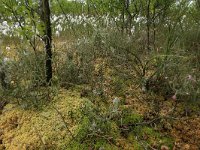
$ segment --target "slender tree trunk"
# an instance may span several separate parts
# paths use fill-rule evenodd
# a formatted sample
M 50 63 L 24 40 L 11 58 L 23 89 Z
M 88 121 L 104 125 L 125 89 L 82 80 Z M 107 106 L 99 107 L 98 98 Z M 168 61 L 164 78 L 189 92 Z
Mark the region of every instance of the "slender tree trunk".
M 153 27 L 153 44 L 154 52 L 156 49 L 156 25 L 155 21 L 156 17 L 155 19 L 156 15 L 156 9 L 154 5 L 153 12 L 153 17 L 152 21 Z
M 146 26 L 147 24 L 147 50 L 150 51 L 150 20 L 151 22 L 150 17 L 150 8 L 151 0 L 148 0 L 147 7 L 147 12 L 146 17 L 147 21 Z
M 135 10 L 134 14 L 131 14 L 130 7 L 131 1 L 130 0 L 126 0 L 126 6 L 125 6 L 128 19 L 127 17 L 126 28 L 128 34 L 131 35 L 132 21 L 136 15 L 137 14 L 137 10 Z
M 122 35 L 124 33 L 125 23 L 125 10 L 126 4 L 126 0 L 123 0 L 121 4 L 122 4 L 122 8 L 121 15 L 122 19 L 121 17 L 122 20 L 121 29 Z
M 43 40 L 45 44 L 46 56 L 46 83 L 49 85 L 51 85 L 52 73 L 52 45 L 51 47 L 52 39 L 51 23 L 50 18 L 50 11 L 49 0 L 41 0 L 41 19 L 44 25 L 44 35 Z
M 8 88 L 8 84 L 6 82 L 6 76 L 4 68 L 1 66 L 0 67 L 0 82 L 3 89 L 7 89 Z
M 92 15 L 90 13 L 90 2 L 91 1 L 87 0 L 86 4 L 87 2 L 87 11 L 88 15 Z
M 130 32 L 129 32 L 131 28 L 131 21 L 132 17 L 130 11 L 129 13 L 130 0 L 126 0 L 125 8 L 128 16 L 126 23 L 126 32 L 130 34 Z

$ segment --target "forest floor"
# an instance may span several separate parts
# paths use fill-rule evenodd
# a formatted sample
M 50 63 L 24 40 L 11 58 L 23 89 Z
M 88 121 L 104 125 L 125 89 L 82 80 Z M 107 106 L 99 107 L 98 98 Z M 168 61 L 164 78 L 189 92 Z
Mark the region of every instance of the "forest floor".
M 72 135 L 75 135 L 81 123 L 75 120 L 80 117 L 80 110 L 85 101 L 89 101 L 88 98 L 81 97 L 81 90 L 79 89 L 73 88 L 68 90 L 64 89 L 61 89 L 55 98 L 41 109 L 26 109 L 14 103 L 10 103 L 3 107 L 0 114 L 0 150 L 27 150 L 50 149 L 62 149 L 67 146 L 72 139 L 73 141 Z M 137 139 L 137 135 L 128 134 L 128 137 L 119 136 L 116 140 L 116 146 L 109 149 L 131 150 L 146 149 L 141 146 L 137 147 L 136 145 L 139 144 L 143 145 L 145 141 L 148 141 L 148 148 L 154 150 L 158 149 L 165 150 L 171 149 L 176 150 L 200 150 L 200 104 L 196 103 L 189 108 L 189 110 L 185 110 L 185 102 L 177 102 L 172 99 L 163 100 L 163 97 L 157 96 L 153 96 L 135 89 L 130 88 L 130 91 L 127 91 L 126 100 L 122 105 L 127 108 L 133 110 L 138 114 L 142 116 L 143 120 L 138 126 L 144 126 L 141 131 L 144 132 L 139 136 L 143 142 L 134 141 Z M 158 115 L 154 109 L 154 104 L 151 104 L 152 101 L 159 101 L 158 105 L 160 109 Z M 169 137 L 168 141 L 173 145 L 168 146 L 169 143 L 162 141 L 166 140 L 160 137 Z M 57 49 L 62 49 L 63 45 L 60 41 L 60 48 L 58 44 Z M 113 97 L 110 97 L 109 102 L 111 106 Z M 71 113 L 76 112 L 78 113 Z
M 0 116 L 0 150 L 25 150 L 30 149 L 34 150 L 39 149 L 61 149 L 67 145 L 71 139 L 71 134 L 75 134 L 79 124 L 72 119 L 79 117 L 79 114 L 74 114 L 77 116 L 70 117 L 70 112 L 74 111 L 78 112 L 78 110 L 83 103 L 83 102 L 88 100 L 85 98 L 80 98 L 80 91 L 74 90 L 60 90 L 58 96 L 50 103 L 40 110 L 27 110 L 15 104 L 8 104 L 4 107 Z M 198 115 L 191 113 L 190 116 L 184 116 L 181 114 L 182 110 L 180 110 L 179 114 L 176 114 L 177 118 L 170 117 L 167 114 L 170 110 L 174 104 L 173 100 L 169 100 L 162 103 L 161 120 L 159 124 L 155 124 L 154 129 L 155 131 L 160 133 L 164 136 L 172 137 L 170 138 L 173 139 L 173 150 L 198 150 L 200 147 L 200 118 Z M 142 114 L 145 120 L 149 119 L 154 116 L 145 116 L 150 109 L 143 102 L 134 100 L 130 97 L 128 101 L 129 104 L 124 107 L 134 107 L 138 114 Z M 126 138 L 119 137 L 117 145 L 120 147 L 117 149 L 136 149 L 134 143 L 130 142 L 130 137 Z M 157 142 L 154 134 L 148 134 L 148 132 L 141 136 L 145 140 L 156 140 L 153 142 L 151 142 L 150 149 L 158 149 L 156 146 Z M 166 149 L 170 149 L 168 146 L 162 145 L 159 149 L 165 150 Z
M 52 150 L 55 144 L 57 148 L 62 147 L 69 142 L 70 138 L 70 134 L 76 130 L 77 126 L 73 121 L 73 118 L 69 118 L 69 114 L 72 110 L 76 111 L 84 100 L 85 99 L 80 99 L 79 93 L 75 91 L 71 91 L 61 90 L 55 100 L 51 102 L 46 106 L 43 107 L 42 110 L 27 110 L 15 104 L 7 104 L 4 108 L 1 115 L 0 120 L 0 150 L 6 149 L 10 150 L 41 149 L 51 147 Z M 66 131 L 66 128 L 71 131 Z M 64 122 L 63 117 L 65 120 Z

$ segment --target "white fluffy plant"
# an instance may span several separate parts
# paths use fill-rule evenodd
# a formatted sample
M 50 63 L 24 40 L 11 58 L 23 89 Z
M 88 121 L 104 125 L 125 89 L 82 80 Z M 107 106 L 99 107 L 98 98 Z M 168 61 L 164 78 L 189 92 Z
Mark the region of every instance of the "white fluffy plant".
M 118 97 L 115 97 L 113 100 L 113 108 L 112 112 L 116 113 L 117 112 L 118 112 L 120 100 Z

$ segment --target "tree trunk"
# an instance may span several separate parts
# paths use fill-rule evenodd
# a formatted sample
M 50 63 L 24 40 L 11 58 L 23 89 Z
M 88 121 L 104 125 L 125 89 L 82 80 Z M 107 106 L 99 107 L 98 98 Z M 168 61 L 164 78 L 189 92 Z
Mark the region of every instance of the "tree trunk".
M 153 20 L 152 18 L 153 30 L 153 48 L 155 52 L 156 49 L 156 22 L 155 24 L 156 16 L 156 8 L 154 4 L 153 11 L 153 18 L 152 16 Z
M 1 65 L 0 67 L 0 82 L 3 89 L 7 89 L 8 87 L 8 85 L 6 81 L 6 76 L 5 71 Z
M 146 15 L 147 21 L 146 26 L 147 24 L 147 50 L 150 51 L 150 20 L 151 22 L 150 17 L 150 8 L 151 0 L 148 0 L 147 5 L 147 14 Z
M 121 29 L 122 35 L 124 33 L 125 23 L 125 10 L 126 4 L 126 0 L 123 0 L 121 3 L 122 7 L 121 14 L 121 21 L 122 19 Z
M 90 1 L 88 0 L 86 1 L 87 5 L 87 11 L 88 15 L 91 15 L 90 12 L 91 14 L 90 9 Z
M 50 15 L 50 11 L 49 0 L 42 0 L 40 1 L 41 3 L 41 19 L 44 25 L 44 33 L 43 40 L 45 44 L 46 56 L 46 81 L 47 85 L 51 85 L 52 73 L 52 48 L 51 50 L 52 36 L 51 26 Z

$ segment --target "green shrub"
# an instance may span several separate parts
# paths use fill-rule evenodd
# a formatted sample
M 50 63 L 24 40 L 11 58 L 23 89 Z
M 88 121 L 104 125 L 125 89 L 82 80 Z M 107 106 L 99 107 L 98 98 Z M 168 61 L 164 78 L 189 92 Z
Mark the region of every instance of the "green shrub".
M 52 87 L 46 87 L 45 70 L 45 53 L 39 51 L 35 52 L 29 51 L 23 47 L 20 49 L 15 50 L 17 51 L 15 58 L 7 63 L 6 71 L 6 75 L 9 76 L 9 88 L 7 89 L 6 96 L 10 96 L 14 97 L 18 104 L 22 105 L 24 108 L 31 107 L 39 107 L 44 104 L 49 100 L 53 98 L 57 92 L 56 86 Z
M 80 125 L 77 132 L 76 137 L 76 141 L 80 143 L 81 144 L 86 145 L 87 148 L 92 147 L 90 148 L 96 149 L 105 148 L 112 149 L 113 145 L 111 143 L 115 144 L 115 139 L 120 135 L 118 127 L 115 122 L 110 119 L 112 118 L 109 118 L 109 113 L 111 112 L 101 110 L 101 108 L 97 107 L 90 102 L 88 101 L 87 103 L 86 101 L 83 108 L 82 106 L 81 113 L 83 116 L 80 122 Z

